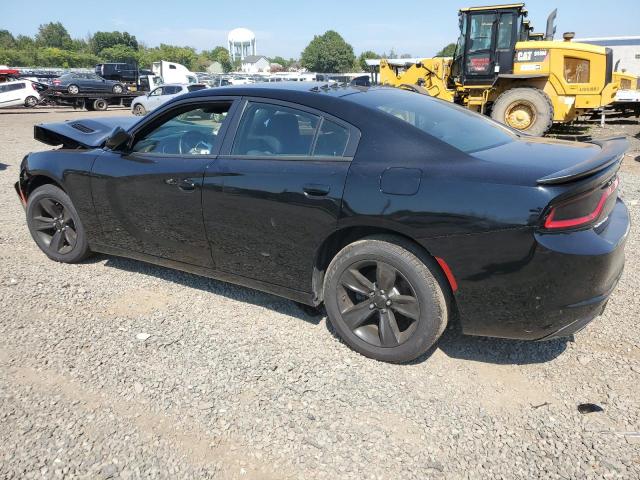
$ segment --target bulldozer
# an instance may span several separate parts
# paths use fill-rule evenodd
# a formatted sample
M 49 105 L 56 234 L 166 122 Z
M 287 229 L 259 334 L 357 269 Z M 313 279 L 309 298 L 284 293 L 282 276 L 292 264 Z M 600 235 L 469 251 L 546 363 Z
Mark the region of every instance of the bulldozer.
M 577 116 L 612 103 L 619 85 L 613 80 L 613 57 L 611 49 L 571 41 L 574 35 L 570 32 L 566 33 L 563 41 L 554 41 L 556 10 L 549 15 L 545 34 L 533 33 L 524 3 L 464 8 L 459 11 L 459 37 L 453 57 L 425 58 L 411 64 L 403 60 L 380 60 L 379 83 L 408 89 L 456 103 L 485 114 L 515 129 L 537 136 L 545 134 L 554 123 L 572 122 Z

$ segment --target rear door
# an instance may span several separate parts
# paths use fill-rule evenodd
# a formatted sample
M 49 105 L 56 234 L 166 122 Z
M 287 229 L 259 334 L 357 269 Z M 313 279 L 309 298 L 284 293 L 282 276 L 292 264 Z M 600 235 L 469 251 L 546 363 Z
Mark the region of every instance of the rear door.
M 241 116 L 237 115 L 231 127 L 235 133 L 226 135 L 222 153 L 206 170 L 203 188 L 203 210 L 205 226 L 217 269 L 265 282 L 303 291 L 310 291 L 315 252 L 323 241 L 335 228 L 340 210 L 345 179 L 360 136 L 358 130 L 336 118 L 295 104 L 257 99 L 245 99 Z
M 0 84 L 0 107 L 6 107 L 19 106 L 24 103 L 25 91 L 25 86 L 24 82 L 9 82 L 11 83 Z

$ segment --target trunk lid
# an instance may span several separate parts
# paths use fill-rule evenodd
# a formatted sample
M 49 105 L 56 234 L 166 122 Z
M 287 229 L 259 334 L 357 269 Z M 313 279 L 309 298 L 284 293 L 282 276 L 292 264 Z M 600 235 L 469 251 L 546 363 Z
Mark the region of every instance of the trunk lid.
M 72 120 L 58 123 L 39 124 L 34 127 L 34 138 L 39 141 L 48 145 L 57 146 L 61 145 L 65 148 L 85 148 L 89 149 L 102 147 L 107 139 L 111 136 L 114 130 L 118 127 L 127 130 L 140 119 L 129 117 L 108 117 L 110 118 Z

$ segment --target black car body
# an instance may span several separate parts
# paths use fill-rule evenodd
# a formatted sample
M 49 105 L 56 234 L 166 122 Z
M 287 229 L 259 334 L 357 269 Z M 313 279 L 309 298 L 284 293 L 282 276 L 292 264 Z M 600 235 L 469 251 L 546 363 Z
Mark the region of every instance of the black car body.
M 111 93 L 118 94 L 126 91 L 126 87 L 121 82 L 105 79 L 93 73 L 67 73 L 53 80 L 51 88 L 53 91 L 62 92 L 73 94 L 98 93 Z
M 36 126 L 35 138 L 62 149 L 29 154 L 24 160 L 17 189 L 25 203 L 36 187 L 52 182 L 66 192 L 77 209 L 91 250 L 144 260 L 272 292 L 309 305 L 328 303 L 326 275 L 341 250 L 366 238 L 392 238 L 423 261 L 439 282 L 449 310 L 457 310 L 465 334 L 536 340 L 571 334 L 601 313 L 622 272 L 630 217 L 618 193 L 617 171 L 627 145 L 623 137 L 593 143 L 571 143 L 523 136 L 476 114 L 445 102 L 396 89 L 324 86 L 317 84 L 269 84 L 208 89 L 181 96 L 141 120 L 109 118 Z M 178 151 L 189 128 L 181 120 L 152 142 L 153 129 L 178 113 L 198 108 L 215 116 L 223 104 L 226 116 L 213 141 L 197 145 L 199 132 L 189 140 L 190 154 Z M 367 355 L 393 361 L 413 358 L 425 345 L 395 358 L 346 341 Z M 383 313 L 390 302 L 376 280 L 370 308 Z M 134 151 L 146 141 L 165 152 Z M 278 108 L 280 113 L 265 120 L 263 109 Z M 297 131 L 288 146 L 287 132 Z M 312 140 L 302 146 L 307 129 Z

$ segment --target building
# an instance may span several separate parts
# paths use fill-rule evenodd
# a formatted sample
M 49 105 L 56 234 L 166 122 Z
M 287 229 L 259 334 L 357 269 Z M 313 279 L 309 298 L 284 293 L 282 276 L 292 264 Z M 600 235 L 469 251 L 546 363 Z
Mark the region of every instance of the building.
M 244 60 L 246 56 L 256 55 L 256 41 L 255 34 L 251 31 L 245 28 L 237 28 L 229 32 L 228 37 L 228 48 L 230 56 L 232 62 L 238 60 Z
M 607 47 L 613 49 L 613 57 L 614 65 L 618 64 L 618 71 L 624 70 L 628 73 L 640 76 L 640 36 L 615 36 L 611 37 L 605 37 L 591 38 L 575 39 L 575 41 L 580 42 Z
M 241 71 L 245 73 L 250 73 L 254 74 L 257 73 L 270 72 L 270 63 L 268 59 L 264 56 L 252 55 L 248 55 L 242 60 L 241 65 Z

